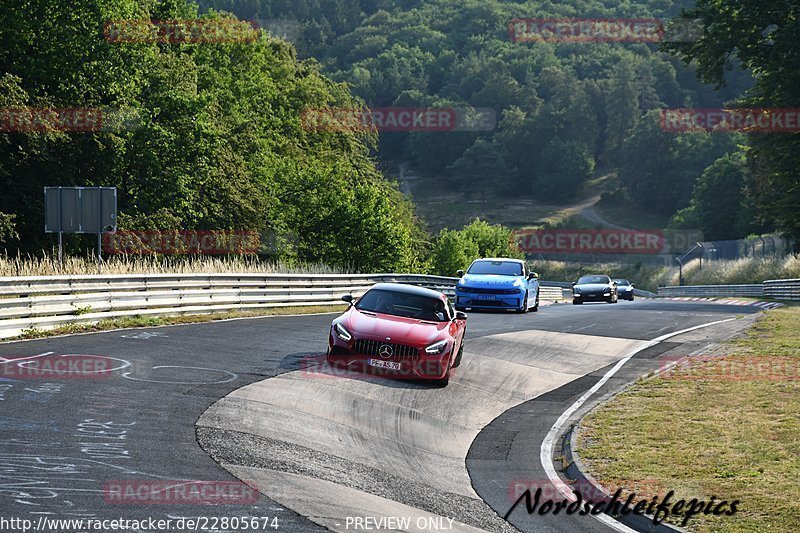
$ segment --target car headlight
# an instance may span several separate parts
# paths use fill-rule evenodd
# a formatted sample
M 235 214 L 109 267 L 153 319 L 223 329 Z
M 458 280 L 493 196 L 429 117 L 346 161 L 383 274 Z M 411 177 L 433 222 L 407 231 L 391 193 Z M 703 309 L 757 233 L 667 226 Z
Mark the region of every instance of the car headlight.
M 447 347 L 447 340 L 443 340 L 435 343 L 425 348 L 426 354 L 433 355 L 439 354 L 445 351 Z
M 573 288 L 574 295 L 575 294 L 580 294 L 580 289 L 576 288 Z
M 348 332 L 346 328 L 339 323 L 337 323 L 334 327 L 335 332 L 337 337 L 346 342 L 348 342 L 352 339 L 352 335 Z

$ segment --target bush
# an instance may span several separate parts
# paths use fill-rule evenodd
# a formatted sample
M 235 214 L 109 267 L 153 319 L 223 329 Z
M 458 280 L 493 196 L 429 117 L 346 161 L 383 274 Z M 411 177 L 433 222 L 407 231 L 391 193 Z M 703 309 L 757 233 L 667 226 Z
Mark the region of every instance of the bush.
M 454 276 L 457 270 L 466 268 L 471 262 L 475 258 L 479 256 L 477 244 L 466 237 L 462 232 L 444 229 L 438 235 L 432 254 L 431 262 L 433 274 L 445 276 Z
M 8 214 L 0 212 L 0 243 L 13 239 L 18 238 L 18 234 L 16 233 L 14 221 L 15 215 L 13 214 Z
M 512 240 L 511 235 L 511 230 L 501 225 L 491 225 L 479 219 L 475 219 L 472 223 L 457 231 L 444 229 L 439 233 L 432 253 L 431 264 L 432 273 L 445 276 L 453 276 L 458 269 L 466 269 L 473 260 L 485 257 L 495 257 L 524 258 L 523 254 Z

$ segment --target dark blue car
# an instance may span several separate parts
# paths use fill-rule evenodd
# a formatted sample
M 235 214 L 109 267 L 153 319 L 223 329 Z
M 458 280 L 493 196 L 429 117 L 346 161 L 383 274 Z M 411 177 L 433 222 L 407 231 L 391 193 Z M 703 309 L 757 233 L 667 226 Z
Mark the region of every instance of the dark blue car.
M 529 310 L 538 311 L 539 301 L 539 291 L 538 274 L 529 271 L 526 262 L 518 259 L 498 258 L 488 258 L 474 261 L 466 272 L 458 271 L 460 278 L 456 287 L 456 299 L 455 306 L 457 310 L 476 309 L 508 309 L 523 313 Z

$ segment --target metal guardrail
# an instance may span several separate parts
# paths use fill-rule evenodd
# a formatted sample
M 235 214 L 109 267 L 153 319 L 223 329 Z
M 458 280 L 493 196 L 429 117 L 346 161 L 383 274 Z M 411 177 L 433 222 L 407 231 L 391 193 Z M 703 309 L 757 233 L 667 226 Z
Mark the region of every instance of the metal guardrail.
M 767 298 L 779 300 L 800 300 L 800 279 L 784 279 L 780 280 L 767 280 L 760 284 L 728 285 L 669 286 L 658 288 L 658 296 L 678 296 L 701 297 L 707 296 L 732 297 L 746 297 Z
M 800 279 L 786 279 L 782 280 L 768 280 L 763 282 L 764 296 L 768 298 L 784 300 L 800 300 Z
M 764 297 L 764 290 L 762 284 L 744 284 L 742 285 L 706 285 L 684 286 L 667 286 L 658 288 L 658 296 L 677 296 L 700 297 Z
M 457 278 L 408 274 L 344 275 L 277 274 L 150 274 L 146 275 L 93 275 L 38 277 L 0 277 L 0 338 L 15 337 L 30 329 L 48 329 L 68 324 L 97 322 L 104 319 L 132 316 L 157 316 L 257 310 L 277 307 L 343 305 L 340 296 L 347 293 L 359 296 L 375 283 L 384 282 L 406 283 L 435 289 L 453 298 Z M 561 301 L 565 299 L 561 288 L 540 286 L 540 301 Z

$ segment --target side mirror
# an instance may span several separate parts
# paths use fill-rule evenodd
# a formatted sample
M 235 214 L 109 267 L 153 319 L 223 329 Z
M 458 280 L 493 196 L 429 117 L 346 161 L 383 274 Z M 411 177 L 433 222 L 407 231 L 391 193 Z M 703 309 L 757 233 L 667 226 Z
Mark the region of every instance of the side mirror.
M 350 294 L 346 294 L 341 297 L 341 300 L 348 303 L 350 305 L 352 305 L 353 301 L 353 296 Z
M 576 286 L 577 283 L 576 282 L 572 282 L 572 285 L 573 287 Z
M 616 281 L 612 281 L 612 284 L 615 286 L 617 286 L 617 282 Z
M 631 288 L 633 288 L 636 286 L 632 283 L 630 284 Z
M 455 315 L 455 319 L 458 320 L 467 320 L 468 316 L 465 312 L 461 311 L 456 311 Z
M 527 279 L 530 280 L 538 279 L 538 273 L 532 272 L 530 274 L 529 272 Z
M 457 270 L 456 274 L 457 274 L 458 277 L 463 277 L 465 273 L 463 270 Z

